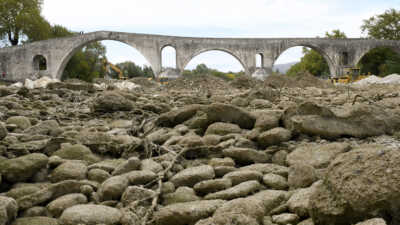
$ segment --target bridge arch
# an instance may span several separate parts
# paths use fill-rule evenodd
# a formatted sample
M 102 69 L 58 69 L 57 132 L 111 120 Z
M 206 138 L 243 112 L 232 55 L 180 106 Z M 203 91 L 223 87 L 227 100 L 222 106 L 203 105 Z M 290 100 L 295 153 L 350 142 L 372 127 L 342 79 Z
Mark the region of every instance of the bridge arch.
M 186 68 L 189 63 L 197 56 L 198 56 L 203 53 L 211 51 L 219 51 L 224 52 L 234 57 L 241 65 L 246 72 L 248 71 L 248 67 L 240 57 L 232 51 L 228 49 L 224 48 L 203 48 L 205 49 L 198 50 L 196 51 L 192 54 L 185 60 L 183 64 L 182 71 Z
M 178 68 L 177 67 L 177 60 L 178 62 L 177 55 L 177 51 L 175 46 L 171 44 L 165 44 L 167 45 L 163 45 L 160 49 L 161 67 L 162 70 L 166 69 L 167 67 L 171 67 L 174 69 Z M 168 66 L 166 64 L 172 64 Z M 169 57 L 172 55 L 173 58 Z M 167 61 L 171 60 L 170 61 L 170 62 Z
M 274 58 L 272 67 L 273 66 L 274 66 L 277 60 L 283 53 L 291 48 L 296 47 L 306 47 L 316 51 L 317 52 L 324 58 L 328 65 L 330 72 L 331 75 L 333 75 L 337 74 L 336 68 L 335 64 L 331 58 L 328 54 L 328 53 L 318 46 L 308 43 L 298 42 L 300 43 L 290 43 L 285 46 L 278 51 Z
M 354 64 L 357 65 L 361 62 L 362 58 L 372 51 L 372 50 L 382 48 L 386 48 L 391 50 L 398 54 L 400 57 L 400 46 L 395 46 L 382 44 L 382 45 L 367 46 L 369 47 L 367 48 L 362 49 L 364 50 L 359 51 L 355 58 L 355 60 Z
M 59 62 L 60 62 L 56 69 L 56 78 L 61 79 L 63 72 L 65 69 L 72 56 L 85 46 L 91 43 L 99 41 L 115 41 L 123 43 L 130 46 L 140 53 L 147 61 L 152 69 L 154 73 L 156 72 L 153 66 L 154 66 L 150 56 L 145 53 L 147 52 L 142 51 L 133 41 L 126 38 L 122 38 L 120 35 L 116 35 L 112 32 L 97 32 L 90 35 L 80 35 L 83 37 L 76 40 L 78 41 L 72 43 L 67 49 Z

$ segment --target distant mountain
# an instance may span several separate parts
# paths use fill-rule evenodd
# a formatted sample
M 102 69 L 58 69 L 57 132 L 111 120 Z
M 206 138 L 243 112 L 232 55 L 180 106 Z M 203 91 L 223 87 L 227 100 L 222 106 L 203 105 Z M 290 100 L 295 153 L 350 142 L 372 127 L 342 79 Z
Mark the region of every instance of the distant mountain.
M 297 63 L 299 62 L 289 62 L 291 63 L 280 64 L 274 65 L 273 70 L 274 71 L 280 70 L 279 71 L 280 73 L 285 74 L 291 67 Z

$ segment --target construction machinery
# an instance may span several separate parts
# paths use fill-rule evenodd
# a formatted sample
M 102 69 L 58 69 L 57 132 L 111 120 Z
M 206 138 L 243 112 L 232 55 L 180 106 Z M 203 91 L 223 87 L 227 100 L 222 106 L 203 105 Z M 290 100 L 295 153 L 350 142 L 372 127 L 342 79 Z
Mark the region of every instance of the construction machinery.
M 333 78 L 331 78 L 331 82 L 335 84 L 346 84 L 358 81 L 368 77 L 371 74 L 366 75 L 362 74 L 360 74 L 360 68 L 350 67 L 345 67 L 347 68 L 343 68 L 343 72 L 341 76 Z
M 125 76 L 124 76 L 123 72 L 116 66 L 110 62 L 105 59 L 103 59 L 103 64 L 104 68 L 108 75 L 110 69 L 114 71 L 118 74 L 118 79 L 123 80 L 125 80 L 129 78 Z

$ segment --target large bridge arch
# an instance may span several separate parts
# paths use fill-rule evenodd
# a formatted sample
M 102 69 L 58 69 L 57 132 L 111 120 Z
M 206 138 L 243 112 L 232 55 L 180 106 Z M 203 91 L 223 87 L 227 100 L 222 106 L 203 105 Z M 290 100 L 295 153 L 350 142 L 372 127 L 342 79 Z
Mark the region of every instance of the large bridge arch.
M 224 52 L 234 57 L 241 65 L 245 71 L 246 72 L 248 71 L 248 67 L 244 62 L 239 56 L 240 55 L 226 48 L 216 48 L 212 47 L 214 48 L 204 48 L 197 50 L 184 60 L 181 70 L 183 71 L 192 60 L 199 55 L 206 52 L 213 51 L 219 51 Z
M 285 45 L 281 46 L 274 56 L 272 67 L 274 66 L 277 60 L 283 53 L 291 48 L 296 47 L 306 47 L 311 49 L 317 52 L 324 58 L 328 65 L 330 72 L 331 76 L 337 74 L 337 68 L 334 62 L 330 56 L 329 57 L 329 53 L 319 46 L 315 44 L 313 44 L 306 42 L 289 42 Z
M 123 35 L 111 32 L 95 32 L 97 33 L 92 33 L 88 35 L 81 35 L 82 38 L 78 38 L 77 41 L 72 42 L 65 51 L 59 62 L 57 66 L 55 78 L 61 79 L 64 70 L 71 58 L 76 53 L 85 46 L 91 43 L 99 41 L 103 41 L 107 40 L 120 42 L 126 44 L 130 46 L 139 52 L 148 62 L 154 73 L 158 72 L 154 66 L 155 62 L 154 57 L 139 45 L 135 43 L 135 40 L 131 38 L 123 37 Z
M 357 52 L 353 63 L 354 65 L 358 65 L 364 56 L 366 55 L 373 50 L 379 48 L 386 48 L 392 50 L 398 54 L 400 57 L 400 44 L 399 46 L 387 45 L 384 44 L 380 45 L 368 46 L 361 49 Z

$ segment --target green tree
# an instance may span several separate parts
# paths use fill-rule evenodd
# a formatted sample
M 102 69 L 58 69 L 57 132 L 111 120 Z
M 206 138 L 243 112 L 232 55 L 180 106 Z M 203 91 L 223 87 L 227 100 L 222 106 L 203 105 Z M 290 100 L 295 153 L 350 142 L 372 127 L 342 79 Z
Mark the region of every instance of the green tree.
M 0 0 L 0 39 L 7 39 L 12 46 L 18 45 L 20 41 L 24 36 L 37 35 L 41 35 L 42 29 L 47 29 L 48 25 L 47 21 L 41 16 L 41 10 L 42 0 Z
M 361 73 L 372 73 L 378 75 L 383 76 L 394 73 L 400 73 L 400 56 L 396 52 L 389 48 L 381 47 L 372 50 L 362 57 L 358 65 L 361 69 Z M 381 39 L 394 40 L 400 40 L 400 11 L 393 9 L 389 9 L 382 14 L 374 16 L 366 20 L 364 20 L 364 24 L 361 26 L 361 30 L 368 35 L 369 38 Z
M 323 56 L 315 50 L 304 47 L 303 48 L 303 52 L 304 56 L 301 58 L 300 62 L 294 65 L 287 71 L 287 75 L 293 76 L 297 74 L 306 72 L 307 71 L 315 76 L 318 76 L 327 75 L 330 73 L 328 64 L 327 63 Z M 327 38 L 336 39 L 347 38 L 344 32 L 341 32 L 341 31 L 337 29 L 332 31 L 332 33 L 326 32 L 325 37 Z

